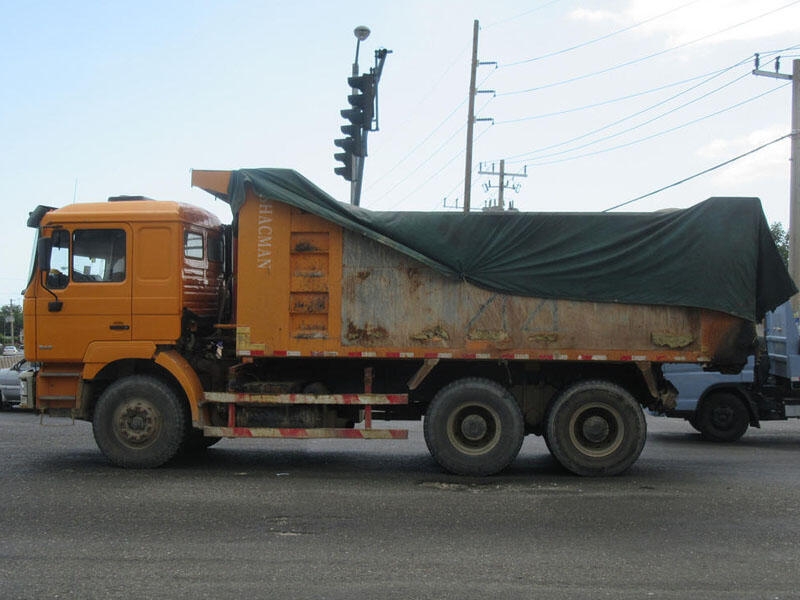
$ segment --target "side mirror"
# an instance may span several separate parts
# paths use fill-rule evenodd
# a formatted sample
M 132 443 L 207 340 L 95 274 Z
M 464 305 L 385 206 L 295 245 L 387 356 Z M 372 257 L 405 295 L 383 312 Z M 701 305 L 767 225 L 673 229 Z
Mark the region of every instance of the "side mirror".
M 38 239 L 37 246 L 37 265 L 40 272 L 45 273 L 50 270 L 50 263 L 52 247 L 52 239 L 48 237 L 42 237 Z

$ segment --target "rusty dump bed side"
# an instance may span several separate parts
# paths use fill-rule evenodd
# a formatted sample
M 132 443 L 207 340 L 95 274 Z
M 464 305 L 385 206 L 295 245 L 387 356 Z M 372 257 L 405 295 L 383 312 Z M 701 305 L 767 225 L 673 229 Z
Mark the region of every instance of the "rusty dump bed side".
M 287 204 L 253 196 L 241 207 L 238 216 L 236 304 L 237 352 L 240 356 L 298 356 L 602 361 L 711 362 L 734 365 L 743 362 L 754 331 L 751 322 L 720 312 L 695 308 L 586 302 L 518 296 L 492 292 L 444 275 L 391 248 Z

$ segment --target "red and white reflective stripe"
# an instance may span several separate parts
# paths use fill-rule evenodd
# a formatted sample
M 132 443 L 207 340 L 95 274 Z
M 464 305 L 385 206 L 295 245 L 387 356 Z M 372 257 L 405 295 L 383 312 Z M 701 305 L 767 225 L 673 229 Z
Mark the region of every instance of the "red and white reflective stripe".
M 541 354 L 537 356 L 537 359 L 542 360 L 567 360 L 569 359 L 568 355 L 564 354 Z
M 372 358 L 405 359 L 419 358 L 432 359 L 489 360 L 500 357 L 505 360 L 522 361 L 530 360 L 551 361 L 600 361 L 663 362 L 693 362 L 702 363 L 711 361 L 708 357 L 692 357 L 684 355 L 675 356 L 670 354 L 637 355 L 612 353 L 614 357 L 610 359 L 608 354 L 573 353 L 567 354 L 560 352 L 532 354 L 523 352 L 508 352 L 499 354 L 492 352 L 466 352 L 462 353 L 430 351 L 426 352 L 388 351 L 383 352 L 375 351 L 356 351 L 341 354 L 337 351 L 327 351 L 313 350 L 309 351 L 289 350 L 275 350 L 271 352 L 266 352 L 262 350 L 239 350 L 236 355 L 244 357 L 262 357 L 266 356 L 283 357 L 300 357 L 304 356 L 334 358 L 345 356 L 349 358 Z

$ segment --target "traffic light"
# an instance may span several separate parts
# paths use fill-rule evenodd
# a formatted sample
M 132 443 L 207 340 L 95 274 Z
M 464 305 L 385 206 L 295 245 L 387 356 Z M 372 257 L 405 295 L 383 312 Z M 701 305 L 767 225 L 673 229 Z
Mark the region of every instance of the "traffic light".
M 352 107 L 351 109 L 342 110 L 340 115 L 356 126 L 367 131 L 371 130 L 372 121 L 374 115 L 375 81 L 374 75 L 370 74 L 363 74 L 365 75 L 349 77 L 347 81 L 351 88 L 359 92 L 348 96 L 348 101 Z
M 353 156 L 350 152 L 335 153 L 334 156 L 335 160 L 343 162 L 343 166 L 337 167 L 333 170 L 335 174 L 343 177 L 347 181 L 353 181 Z
M 334 169 L 335 173 L 354 183 L 360 179 L 363 168 L 363 160 L 367 153 L 367 135 L 372 129 L 377 80 L 375 75 L 371 73 L 358 76 L 352 76 L 347 79 L 348 85 L 356 92 L 347 96 L 351 108 L 343 110 L 339 113 L 350 123 L 342 126 L 341 130 L 347 137 L 334 140 L 334 145 L 344 151 L 334 154 L 334 158 L 343 164 Z
M 342 132 L 349 137 L 334 140 L 334 145 L 355 156 L 365 156 L 365 140 L 360 127 L 353 125 L 345 125 L 340 127 Z

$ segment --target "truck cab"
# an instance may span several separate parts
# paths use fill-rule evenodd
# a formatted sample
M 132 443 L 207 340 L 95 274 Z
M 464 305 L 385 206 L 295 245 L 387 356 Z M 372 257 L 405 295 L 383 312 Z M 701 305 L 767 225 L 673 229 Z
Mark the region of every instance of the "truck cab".
M 104 203 L 73 204 L 59 209 L 39 207 L 31 215 L 28 225 L 39 229 L 36 264 L 25 293 L 24 310 L 28 338 L 25 350 L 27 359 L 41 364 L 36 394 L 37 409 L 65 409 L 82 418 L 90 415 L 94 393 L 85 394 L 81 382 L 97 382 L 98 389 L 121 369 L 136 370 L 136 359 L 150 361 L 163 349 L 175 347 L 186 327 L 187 315 L 198 321 L 218 319 L 224 265 L 223 234 L 219 220 L 213 214 L 184 204 L 123 197 Z

